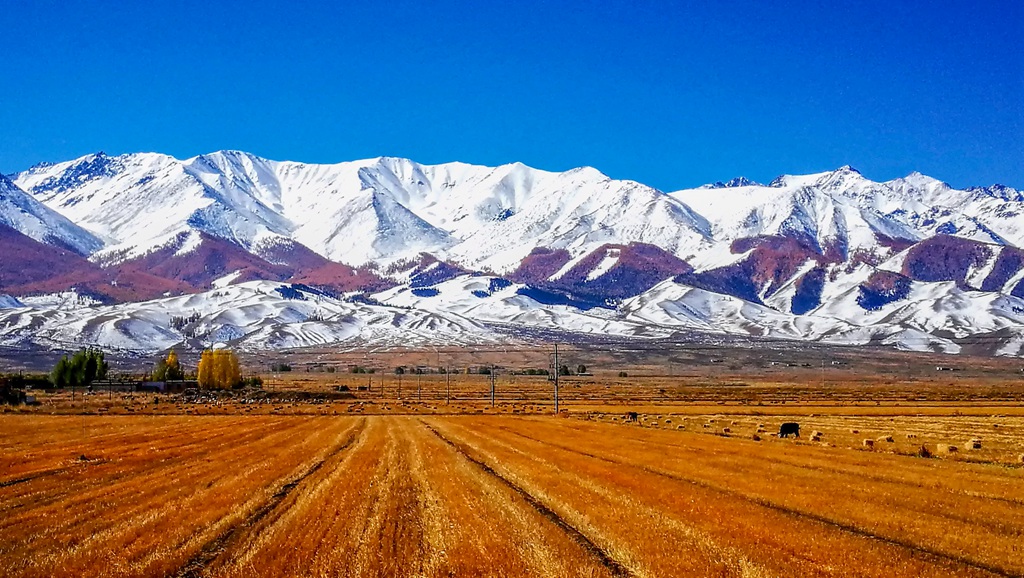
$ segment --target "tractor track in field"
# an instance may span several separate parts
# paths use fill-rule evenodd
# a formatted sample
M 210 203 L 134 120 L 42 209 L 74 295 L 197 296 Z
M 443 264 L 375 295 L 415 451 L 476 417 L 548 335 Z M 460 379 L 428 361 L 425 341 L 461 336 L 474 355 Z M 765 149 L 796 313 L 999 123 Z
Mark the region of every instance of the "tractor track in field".
M 0 488 L 4 488 L 28 482 L 40 478 L 51 475 L 55 475 L 67 470 L 67 468 L 57 468 L 59 469 L 50 470 L 9 480 L 0 481 Z
M 79 469 L 86 466 L 107 463 L 107 459 L 80 459 L 71 465 L 39 471 L 13 479 L 0 481 L 0 488 L 5 488 L 32 481 L 37 479 L 69 472 Z
M 274 511 L 295 488 L 322 468 L 325 463 L 352 446 L 365 430 L 366 422 L 365 417 L 353 430 L 345 441 L 294 479 L 285 483 L 266 501 L 258 507 L 243 520 L 228 527 L 215 537 L 204 544 L 199 551 L 172 575 L 176 578 L 201 578 L 204 574 L 204 570 L 222 554 L 240 534 L 241 530 L 252 528 Z
M 630 578 L 634 576 L 628 569 L 583 533 L 526 490 L 496 471 L 486 463 L 472 456 L 460 445 L 449 439 L 425 422 L 421 421 L 423 426 L 464 458 L 513 491 L 521 497 L 539 513 L 551 522 L 590 554 L 616 578 Z
M 154 460 L 134 469 L 117 471 L 105 478 L 94 480 L 90 482 L 93 486 L 86 487 L 80 484 L 75 488 L 68 487 L 63 493 L 53 494 L 47 499 L 36 501 L 33 506 L 48 505 L 63 499 L 66 494 L 91 489 L 101 485 L 107 488 L 114 488 L 118 482 L 127 479 L 134 479 L 142 475 L 150 475 L 166 465 L 164 460 Z M 80 458 L 70 465 L 40 472 L 5 482 L 0 482 L 0 489 L 52 475 L 56 475 L 75 471 L 83 467 L 108 463 L 111 461 L 103 458 L 95 458 L 83 460 Z M 214 454 L 218 451 L 238 443 L 238 440 L 231 440 L 212 447 L 203 447 L 200 452 L 193 455 L 191 459 L 195 461 Z M 179 450 L 185 448 L 202 447 L 202 442 L 194 440 L 174 448 Z
M 813 521 L 861 537 L 871 539 L 907 550 L 927 559 L 956 564 L 1007 578 L 1024 578 L 1022 574 L 994 565 L 919 545 L 911 542 L 878 534 L 845 522 L 838 521 L 824 516 L 778 504 L 767 499 L 749 495 L 705 481 L 689 478 L 648 466 L 598 455 L 537 438 L 505 428 L 499 429 L 531 441 L 594 459 L 621 466 L 629 467 L 740 499 L 795 518 Z

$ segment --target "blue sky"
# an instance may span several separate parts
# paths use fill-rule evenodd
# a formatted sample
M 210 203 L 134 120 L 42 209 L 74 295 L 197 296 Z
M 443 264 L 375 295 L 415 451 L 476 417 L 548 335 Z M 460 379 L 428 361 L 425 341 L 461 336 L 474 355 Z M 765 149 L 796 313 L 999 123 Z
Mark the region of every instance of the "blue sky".
M 388 154 L 430 163 L 456 160 L 491 165 L 517 161 L 552 171 L 592 165 L 613 177 L 635 179 L 667 191 L 742 175 L 764 182 L 781 173 L 816 172 L 850 164 L 877 181 L 917 170 L 960 186 L 999 182 L 1024 189 L 1024 2 L 762 2 L 758 1 L 672 2 L 379 2 L 113 2 L 6 0 L 0 16 L 0 55 L 6 84 L 0 94 L 0 172 L 14 172 L 39 162 L 65 160 L 92 152 L 159 151 L 182 158 L 221 149 L 242 149 L 271 159 L 329 163 Z

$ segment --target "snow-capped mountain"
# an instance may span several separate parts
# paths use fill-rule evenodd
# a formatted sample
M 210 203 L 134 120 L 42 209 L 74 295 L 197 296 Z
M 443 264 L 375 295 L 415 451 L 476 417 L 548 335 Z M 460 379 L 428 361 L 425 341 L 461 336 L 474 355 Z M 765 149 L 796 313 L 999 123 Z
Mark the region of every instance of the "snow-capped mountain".
M 332 260 L 357 265 L 413 259 L 422 252 L 452 257 L 471 266 L 511 271 L 536 246 L 564 248 L 578 254 L 607 242 L 638 241 L 666 247 L 674 253 L 686 252 L 707 240 L 707 224 L 684 205 L 640 183 L 613 180 L 590 168 L 555 174 L 515 164 L 492 168 L 455 163 L 427 166 L 403 159 L 381 158 L 325 166 L 271 161 L 236 151 L 224 151 L 181 161 L 165 155 L 145 153 L 110 157 L 100 153 L 69 162 L 35 167 L 15 176 L 15 181 L 43 202 L 93 231 L 107 243 L 95 260 L 110 263 L 134 258 L 166 245 L 183 232 L 201 232 L 229 240 L 257 254 L 289 238 Z
M 446 319 L 440 339 L 492 339 L 497 325 L 630 337 L 664 337 L 683 330 L 849 343 L 886 342 L 902 347 L 957 352 L 957 338 L 996 334 L 994 353 L 1018 354 L 1024 316 L 1024 193 L 1002 185 L 961 189 L 918 173 L 883 182 L 872 181 L 851 167 L 807 175 L 782 175 L 766 186 L 742 177 L 667 194 L 637 182 L 612 179 L 590 167 L 552 173 L 516 163 L 495 167 L 453 163 L 429 165 L 388 157 L 330 164 L 272 161 L 239 151 L 222 151 L 181 160 L 162 154 L 91 155 L 63 163 L 40 165 L 0 180 L 0 248 L 20 255 L 0 265 L 0 290 L 28 308 L 8 307 L 7 342 L 32 341 L 51 322 L 68 324 L 72 309 L 82 324 L 83 338 L 103 340 L 144 317 L 156 324 L 110 345 L 143 348 L 185 338 L 161 325 L 154 310 L 178 307 L 176 299 L 210 301 L 209 323 L 200 334 L 251 345 L 280 346 L 349 339 L 352 334 L 336 329 L 291 335 L 287 299 L 262 310 L 285 320 L 273 328 L 287 339 L 254 337 L 267 326 L 254 320 L 220 332 L 214 327 L 225 318 L 214 310 L 238 304 L 217 298 L 218 291 L 242 291 L 249 300 L 257 283 L 296 284 L 340 303 L 355 293 L 374 307 L 398 307 Z M 47 294 L 71 290 L 94 304 L 52 312 Z M 403 323 L 371 309 L 355 307 L 345 323 Z M 113 331 L 85 331 L 116 315 L 111 307 L 133 312 Z
M 252 281 L 202 293 L 166 298 L 147 302 L 64 309 L 21 307 L 0 310 L 0 345 L 21 346 L 31 345 L 55 348 L 73 348 L 85 342 L 109 349 L 133 351 L 156 351 L 173 347 L 201 347 L 216 343 L 228 343 L 247 349 L 286 348 L 346 342 L 351 345 L 386 345 L 390 344 L 425 345 L 440 343 L 490 343 L 497 340 L 494 334 L 478 323 L 459 316 L 347 301 L 305 286 L 265 281 Z
M 104 244 L 95 236 L 27 194 L 5 176 L 0 175 L 0 223 L 9 227 L 37 241 L 69 249 L 81 255 L 88 255 L 101 248 Z

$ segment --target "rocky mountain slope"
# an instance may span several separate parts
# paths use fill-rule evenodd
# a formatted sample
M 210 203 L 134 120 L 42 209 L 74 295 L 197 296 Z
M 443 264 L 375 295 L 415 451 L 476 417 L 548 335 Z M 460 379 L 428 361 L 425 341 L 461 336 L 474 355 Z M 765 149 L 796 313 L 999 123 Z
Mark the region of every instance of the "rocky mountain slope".
M 611 179 L 590 167 L 555 173 L 513 164 L 490 168 L 459 163 L 422 165 L 406 159 L 380 158 L 326 165 L 272 161 L 234 150 L 181 160 L 154 152 L 113 156 L 98 153 L 63 163 L 40 165 L 0 180 L 0 251 L 9 256 L 0 267 L 0 337 L 7 343 L 51 344 L 94 341 L 138 349 L 157 349 L 175 341 L 200 346 L 220 339 L 250 346 L 281 347 L 355 339 L 351 328 L 390 323 L 375 339 L 400 335 L 405 323 L 374 308 L 410 310 L 443 330 L 421 334 L 438 342 L 501 339 L 497 326 L 650 339 L 691 331 L 851 343 L 882 342 L 905 348 L 1018 354 L 1024 339 L 1024 193 L 1002 185 L 961 189 L 917 173 L 885 182 L 871 181 L 850 167 L 809 175 L 783 175 L 765 186 L 742 177 L 668 194 L 636 182 Z M 260 282 L 312 291 L 322 300 L 366 306 L 331 309 L 330 330 L 298 331 L 290 298 L 268 301 L 252 291 L 273 292 Z M 208 301 L 209 325 L 189 334 L 166 326 L 155 313 L 177 300 Z M 222 332 L 214 327 L 229 303 L 215 295 L 242 286 L 269 321 L 250 319 Z M 46 337 L 51 323 L 67 327 L 68 308 L 55 315 L 49 295 L 69 291 L 89 298 L 73 310 L 82 336 Z M 263 338 L 270 325 L 287 338 Z

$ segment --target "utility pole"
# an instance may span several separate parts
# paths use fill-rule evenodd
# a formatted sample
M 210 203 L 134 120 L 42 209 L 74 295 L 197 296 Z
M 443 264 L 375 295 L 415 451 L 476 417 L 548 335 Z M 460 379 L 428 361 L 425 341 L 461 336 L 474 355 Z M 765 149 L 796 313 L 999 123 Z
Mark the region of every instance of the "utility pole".
M 492 409 L 495 405 L 495 369 L 492 363 L 490 374 L 490 399 Z
M 558 355 L 558 346 L 556 342 L 554 346 L 554 403 L 556 416 L 559 412 L 559 371 L 560 369 Z

